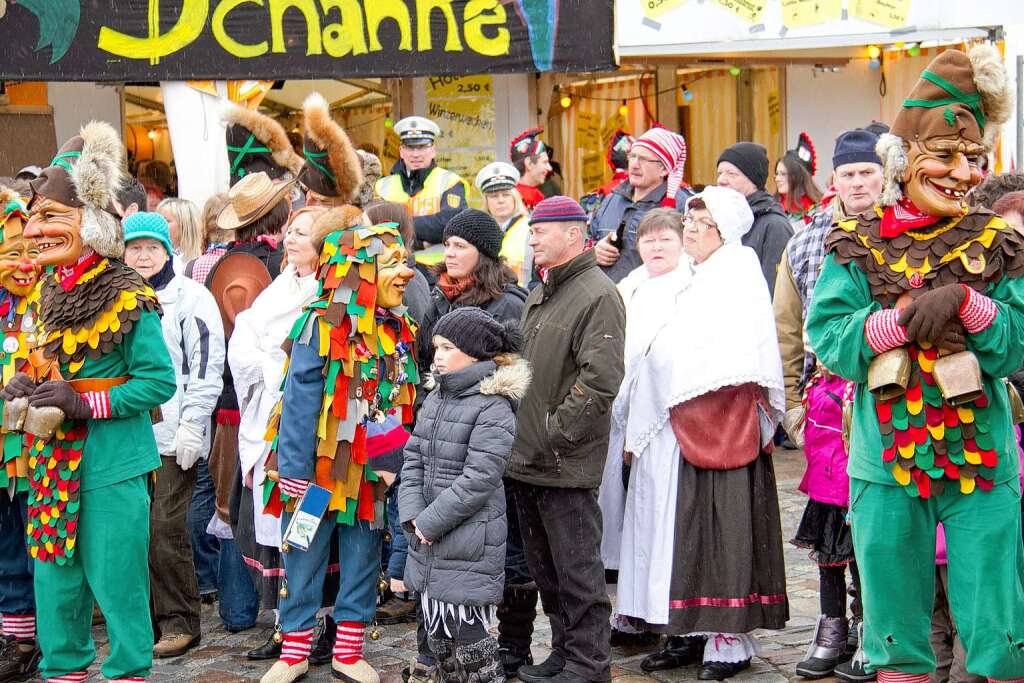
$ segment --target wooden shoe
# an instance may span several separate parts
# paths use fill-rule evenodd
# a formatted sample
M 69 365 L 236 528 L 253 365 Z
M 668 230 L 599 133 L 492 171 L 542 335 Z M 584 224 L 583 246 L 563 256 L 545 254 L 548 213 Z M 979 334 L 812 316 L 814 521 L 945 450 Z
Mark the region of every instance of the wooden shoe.
M 260 683 L 290 683 L 301 678 L 309 671 L 309 661 L 304 659 L 298 663 L 291 665 L 284 661 L 278 660 L 260 680 Z
M 344 664 L 336 659 L 332 659 L 332 673 L 335 679 L 345 681 L 348 683 L 380 683 L 380 678 L 378 673 L 365 659 L 361 658 L 352 664 Z

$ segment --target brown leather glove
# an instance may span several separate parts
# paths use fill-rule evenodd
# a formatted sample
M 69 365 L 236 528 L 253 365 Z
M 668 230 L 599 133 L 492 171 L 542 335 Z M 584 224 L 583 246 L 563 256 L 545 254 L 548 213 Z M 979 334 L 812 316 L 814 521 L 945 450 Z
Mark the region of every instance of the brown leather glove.
M 949 322 L 957 317 L 966 293 L 962 285 L 957 283 L 943 286 L 925 293 L 913 300 L 903 311 L 898 321 L 906 330 L 908 337 L 913 341 L 926 341 L 934 343 L 943 329 Z
M 0 392 L 0 399 L 7 401 L 17 398 L 31 396 L 35 390 L 36 386 L 32 379 L 26 373 L 16 373 Z
M 935 345 L 942 351 L 949 353 L 957 353 L 966 350 L 966 340 L 967 334 L 962 323 L 957 317 L 948 322 L 946 326 L 940 331 L 938 336 L 934 341 Z
M 88 402 L 65 381 L 47 381 L 39 386 L 32 395 L 29 401 L 30 406 L 41 407 L 53 406 L 61 409 L 68 418 L 79 420 L 87 419 L 92 417 L 92 411 Z

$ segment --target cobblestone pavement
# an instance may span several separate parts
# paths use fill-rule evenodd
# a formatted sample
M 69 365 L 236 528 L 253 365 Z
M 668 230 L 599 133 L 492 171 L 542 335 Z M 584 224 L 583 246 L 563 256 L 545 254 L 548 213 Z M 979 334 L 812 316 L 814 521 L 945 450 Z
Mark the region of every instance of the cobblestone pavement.
M 257 683 L 271 662 L 250 662 L 245 659 L 245 652 L 265 642 L 273 628 L 273 614 L 262 614 L 256 627 L 238 634 L 228 633 L 221 624 L 215 606 L 204 606 L 202 618 L 203 643 L 182 657 L 157 661 L 148 680 L 166 682 Z M 785 550 L 791 617 L 784 631 L 760 631 L 755 634 L 762 650 L 749 669 L 732 680 L 780 683 L 794 679 L 794 666 L 805 654 L 818 612 L 817 571 L 804 551 L 787 544 Z M 382 673 L 382 683 L 401 683 L 400 671 L 414 656 L 416 649 L 415 631 L 412 625 L 383 627 L 383 636 L 377 641 L 367 641 L 368 660 Z M 783 526 L 783 539 L 791 538 L 800 519 L 807 499 L 796 490 L 805 466 L 801 452 L 784 450 L 777 453 L 775 461 Z M 697 666 L 657 674 L 652 677 L 642 673 L 639 664 L 646 652 L 615 649 L 613 653 L 612 683 L 631 683 L 658 680 L 666 682 L 696 680 Z M 549 653 L 550 629 L 542 613 L 538 617 L 533 649 L 535 659 L 540 662 Z M 312 668 L 304 681 L 318 683 L 332 680 L 330 666 Z M 106 634 L 101 626 L 95 629 L 100 661 L 106 656 Z M 89 681 L 103 681 L 96 664 Z

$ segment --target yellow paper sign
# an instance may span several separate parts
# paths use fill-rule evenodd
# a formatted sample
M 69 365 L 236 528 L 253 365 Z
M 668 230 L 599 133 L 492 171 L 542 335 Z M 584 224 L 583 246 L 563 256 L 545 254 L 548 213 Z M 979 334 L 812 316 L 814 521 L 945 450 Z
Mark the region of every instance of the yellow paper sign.
M 620 129 L 625 130 L 626 126 L 625 119 L 621 114 L 616 113 L 605 121 L 601 129 L 601 150 L 607 150 L 616 131 Z
M 596 151 L 601 149 L 601 139 L 600 134 L 601 128 L 600 121 L 600 117 L 597 113 L 578 109 L 576 121 L 576 144 L 578 148 Z
M 789 28 L 795 28 L 824 23 L 828 21 L 838 20 L 841 16 L 842 4 L 841 0 L 781 0 L 782 20 L 784 25 Z
M 492 79 L 490 75 L 480 75 L 476 76 L 444 76 L 427 78 L 426 87 L 427 97 L 439 98 L 475 96 L 483 96 L 490 97 L 492 85 Z
M 582 183 L 584 192 L 589 192 L 601 186 L 604 181 L 605 160 L 603 155 L 598 152 L 585 152 L 583 156 L 582 171 Z
M 890 28 L 898 28 L 906 26 L 910 8 L 911 0 L 851 0 L 849 11 L 851 16 Z
M 759 23 L 764 10 L 765 0 L 714 0 L 718 5 L 731 12 L 742 19 L 753 24 Z
M 668 12 L 685 4 L 687 0 L 640 0 L 644 16 L 655 20 Z

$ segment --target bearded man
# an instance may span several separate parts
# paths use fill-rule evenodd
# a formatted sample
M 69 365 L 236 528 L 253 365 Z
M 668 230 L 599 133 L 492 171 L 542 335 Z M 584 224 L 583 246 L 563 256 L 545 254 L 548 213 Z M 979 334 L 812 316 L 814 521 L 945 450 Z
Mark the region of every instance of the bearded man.
M 934 591 L 936 528 L 940 522 L 946 531 L 950 604 L 967 657 L 966 669 L 996 681 L 1024 677 L 1024 549 L 1021 542 L 1019 463 L 1006 376 L 1024 362 L 1024 243 L 1003 219 L 982 208 L 969 208 L 964 197 L 981 179 L 980 164 L 1010 112 L 1009 91 L 1000 56 L 994 48 L 981 45 L 968 54 L 948 49 L 930 63 L 877 148 L 883 163 L 884 188 L 874 209 L 838 223 L 826 241 L 827 258 L 816 286 L 807 321 L 808 336 L 819 361 L 831 371 L 856 383 L 850 439 L 850 520 L 861 576 L 864 619 L 863 648 L 880 682 L 925 682 L 936 665 L 929 638 Z

